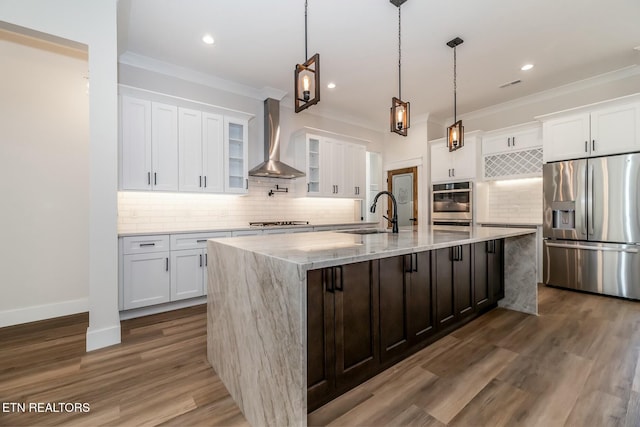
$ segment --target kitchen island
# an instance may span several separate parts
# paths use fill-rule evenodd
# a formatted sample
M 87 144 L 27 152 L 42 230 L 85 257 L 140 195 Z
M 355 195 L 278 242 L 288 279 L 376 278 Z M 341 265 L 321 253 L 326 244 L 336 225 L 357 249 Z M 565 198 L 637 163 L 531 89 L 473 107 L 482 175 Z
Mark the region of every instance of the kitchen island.
M 495 306 L 495 301 L 500 297 L 499 306 L 537 315 L 536 246 L 534 229 L 472 227 L 464 230 L 423 227 L 397 233 L 355 234 L 340 232 L 303 233 L 281 236 L 255 236 L 209 240 L 207 331 L 207 358 L 251 425 L 306 426 L 308 404 L 307 394 L 332 396 L 396 362 L 405 354 L 428 344 L 430 340 L 408 347 L 420 333 L 417 329 L 413 337 L 397 338 L 397 324 L 410 317 L 408 311 L 394 322 L 393 311 L 385 308 L 400 294 L 406 293 L 412 304 L 422 299 L 401 287 L 416 282 L 424 272 L 430 285 L 424 308 L 433 324 L 422 331 L 432 330 L 431 340 Z M 478 297 L 480 277 L 487 277 L 486 259 L 496 254 L 500 271 L 498 282 L 503 285 L 499 297 L 492 300 L 488 293 L 482 301 Z M 362 311 L 372 320 L 365 325 L 347 328 Z M 460 295 L 455 281 L 466 278 L 467 295 Z M 337 348 L 328 356 L 327 347 L 334 342 Z M 417 318 L 407 321 L 410 327 L 418 322 Z M 467 266 L 458 273 L 457 264 Z M 328 325 L 335 320 L 343 326 Z

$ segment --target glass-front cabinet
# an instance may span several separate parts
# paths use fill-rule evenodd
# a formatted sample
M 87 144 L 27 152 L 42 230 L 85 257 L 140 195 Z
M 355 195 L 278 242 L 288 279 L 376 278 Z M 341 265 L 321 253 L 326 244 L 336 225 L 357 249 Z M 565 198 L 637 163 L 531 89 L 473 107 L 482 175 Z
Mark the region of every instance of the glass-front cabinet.
M 244 120 L 225 118 L 225 192 L 240 193 L 246 193 L 248 190 L 248 155 L 247 151 L 248 147 L 248 123 Z

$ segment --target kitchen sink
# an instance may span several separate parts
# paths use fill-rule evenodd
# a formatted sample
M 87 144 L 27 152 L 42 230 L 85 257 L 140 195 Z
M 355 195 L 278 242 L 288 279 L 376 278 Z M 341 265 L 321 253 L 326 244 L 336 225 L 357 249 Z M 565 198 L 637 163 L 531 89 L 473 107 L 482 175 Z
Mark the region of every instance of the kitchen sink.
M 355 230 L 350 230 L 338 231 L 341 233 L 356 234 L 360 235 L 373 234 L 378 234 L 389 233 L 391 232 L 383 229 L 353 229 Z

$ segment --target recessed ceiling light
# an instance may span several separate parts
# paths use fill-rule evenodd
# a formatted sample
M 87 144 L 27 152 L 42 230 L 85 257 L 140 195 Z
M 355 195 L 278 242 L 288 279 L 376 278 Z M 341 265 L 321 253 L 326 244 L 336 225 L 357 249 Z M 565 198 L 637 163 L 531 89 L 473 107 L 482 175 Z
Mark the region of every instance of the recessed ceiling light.
M 202 41 L 206 44 L 210 45 L 214 44 L 214 39 L 210 34 L 206 34 L 202 37 Z
M 330 89 L 334 89 L 336 86 L 336 84 L 332 82 L 328 83 L 327 87 Z
M 535 66 L 532 64 L 526 64 L 521 67 L 522 72 L 523 71 L 527 71 L 530 70 Z

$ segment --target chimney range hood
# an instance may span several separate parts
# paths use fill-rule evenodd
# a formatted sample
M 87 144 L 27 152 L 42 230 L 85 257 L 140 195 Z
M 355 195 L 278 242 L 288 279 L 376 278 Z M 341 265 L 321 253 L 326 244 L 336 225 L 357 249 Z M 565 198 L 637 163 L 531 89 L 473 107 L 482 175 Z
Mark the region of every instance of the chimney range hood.
M 279 101 L 268 97 L 264 102 L 264 143 L 265 161 L 249 171 L 250 176 L 275 178 L 290 179 L 306 176 L 304 173 L 280 161 L 280 137 L 279 114 Z

